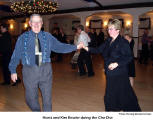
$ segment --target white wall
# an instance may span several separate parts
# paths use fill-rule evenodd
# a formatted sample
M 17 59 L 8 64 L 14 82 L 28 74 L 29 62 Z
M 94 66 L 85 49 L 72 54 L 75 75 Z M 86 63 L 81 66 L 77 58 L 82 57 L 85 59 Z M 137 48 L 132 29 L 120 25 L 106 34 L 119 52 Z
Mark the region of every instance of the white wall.
M 50 24 L 49 29 L 50 31 L 53 27 L 53 24 L 56 23 L 58 23 L 58 25 L 61 29 L 62 27 L 66 35 L 73 35 L 74 34 L 72 30 L 72 21 L 80 21 L 80 19 L 78 18 L 74 18 L 68 17 L 68 19 L 65 15 L 65 18 L 63 15 L 63 18 L 57 18 L 59 17 L 55 18 L 57 17 L 50 19 Z

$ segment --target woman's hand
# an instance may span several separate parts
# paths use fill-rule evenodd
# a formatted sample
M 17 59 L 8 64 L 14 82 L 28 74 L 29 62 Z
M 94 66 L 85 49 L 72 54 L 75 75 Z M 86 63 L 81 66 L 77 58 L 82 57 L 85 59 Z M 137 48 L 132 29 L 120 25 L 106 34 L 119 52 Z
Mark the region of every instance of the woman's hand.
M 112 70 L 116 68 L 117 66 L 118 68 L 118 63 L 114 62 L 116 63 L 111 63 L 108 67 L 109 70 Z

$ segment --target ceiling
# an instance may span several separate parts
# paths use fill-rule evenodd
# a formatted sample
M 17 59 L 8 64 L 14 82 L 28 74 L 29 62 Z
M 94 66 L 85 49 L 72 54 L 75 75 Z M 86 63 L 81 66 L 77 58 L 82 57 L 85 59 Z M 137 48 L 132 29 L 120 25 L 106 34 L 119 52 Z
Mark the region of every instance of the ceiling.
M 119 9 L 135 7 L 153 7 L 153 0 L 47 0 L 50 1 L 57 1 L 59 5 L 59 7 L 57 11 L 55 13 L 59 14 L 60 13 L 77 12 L 80 11 L 99 10 L 114 9 Z M 19 16 L 20 14 L 15 13 L 10 10 L 10 6 L 12 2 L 17 1 L 23 1 L 21 0 L 0 0 L 0 19 L 3 19 L 9 17 Z

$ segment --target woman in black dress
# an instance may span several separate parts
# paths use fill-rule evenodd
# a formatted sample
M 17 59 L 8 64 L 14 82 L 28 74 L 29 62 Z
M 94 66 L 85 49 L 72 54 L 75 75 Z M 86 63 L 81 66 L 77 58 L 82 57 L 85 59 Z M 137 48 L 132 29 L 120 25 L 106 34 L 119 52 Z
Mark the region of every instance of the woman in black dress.
M 135 66 L 134 59 L 134 55 L 133 51 L 134 45 L 135 44 L 134 41 L 131 36 L 130 33 L 126 32 L 124 33 L 124 37 L 127 41 L 128 40 L 131 50 L 133 57 L 133 58 L 130 62 L 128 66 L 129 70 L 129 77 L 132 88 L 134 84 L 135 70 Z
M 86 50 L 92 53 L 102 53 L 102 54 L 104 58 L 104 65 L 106 77 L 106 89 L 104 98 L 105 108 L 106 111 L 141 111 L 137 98 L 134 91 L 130 84 L 130 82 L 128 74 L 128 69 L 127 67 L 133 56 L 132 57 L 131 49 L 130 49 L 128 41 L 121 37 L 120 32 L 121 27 L 120 26 L 120 21 L 117 19 L 113 19 L 115 20 L 110 21 L 108 25 L 108 32 L 110 37 L 105 41 L 105 43 L 101 45 L 97 48 L 85 47 L 82 42 L 82 47 Z

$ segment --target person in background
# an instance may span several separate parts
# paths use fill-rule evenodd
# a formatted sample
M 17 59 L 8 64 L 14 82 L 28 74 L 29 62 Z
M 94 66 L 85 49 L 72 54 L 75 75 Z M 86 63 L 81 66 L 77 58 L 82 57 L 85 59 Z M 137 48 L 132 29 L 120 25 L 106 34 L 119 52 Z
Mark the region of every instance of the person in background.
M 78 57 L 80 53 L 80 50 L 77 50 L 74 54 L 71 60 L 72 69 L 75 69 L 77 64 Z M 75 28 L 74 30 L 74 45 L 78 45 L 78 40 L 79 34 Z
M 76 29 L 74 32 L 74 45 L 78 45 L 78 40 L 79 34 Z
M 52 81 L 52 70 L 50 57 L 51 51 L 57 52 L 60 53 L 66 53 L 74 51 L 80 48 L 78 44 L 78 46 L 67 44 L 62 43 L 60 42 L 54 37 L 49 33 L 41 30 L 43 23 L 42 17 L 38 14 L 31 14 L 29 24 L 31 28 L 31 30 L 26 32 L 19 36 L 19 37 L 16 44 L 15 49 L 11 58 L 11 60 L 9 64 L 9 69 L 11 73 L 11 78 L 13 82 L 16 82 L 17 78 L 16 68 L 20 60 L 22 63 L 23 67 L 22 71 L 24 87 L 25 87 L 25 96 L 26 102 L 29 107 L 32 111 L 41 111 L 41 108 L 39 103 L 38 90 L 39 87 L 43 98 L 42 100 L 43 104 L 42 111 L 52 111 L 51 97 Z
M 97 47 L 98 41 L 98 36 L 96 30 L 97 29 L 93 29 L 93 33 L 95 41 L 96 46 L 94 47 Z
M 60 28 L 59 27 L 58 23 L 54 22 L 56 23 L 53 23 L 53 27 L 51 31 L 51 33 L 53 33 L 55 29 L 59 31 Z
M 104 43 L 104 33 L 101 28 L 97 38 L 98 39 L 97 46 L 99 46 Z
M 57 28 L 53 30 L 53 34 L 52 35 L 60 42 L 62 42 L 62 37 L 59 30 L 61 30 Z M 57 62 L 61 62 L 62 60 L 62 55 L 63 54 L 59 53 L 52 52 L 52 56 L 50 57 L 54 58 L 55 57 Z
M 81 49 L 80 52 L 77 62 L 78 64 L 80 75 L 81 76 L 85 75 L 86 74 L 85 65 L 86 65 L 88 71 L 88 75 L 89 77 L 94 76 L 93 68 L 92 63 L 91 57 L 90 53 L 83 49 Z M 78 27 L 77 25 L 77 31 L 79 34 L 78 40 L 78 44 L 82 42 L 83 42 L 85 46 L 88 46 L 88 43 L 91 41 L 88 35 L 84 30 L 84 26 L 83 25 L 79 25 Z
M 58 38 L 60 42 L 65 43 L 67 43 L 66 38 L 66 36 L 62 28 L 59 28 L 58 34 Z M 57 62 L 63 61 L 63 54 L 61 53 L 57 53 Z
M 9 85 L 11 80 L 10 72 L 8 68 L 11 57 L 12 51 L 11 36 L 9 32 L 8 31 L 8 25 L 3 23 L 3 24 L 0 25 L 1 34 L 0 39 L 0 53 L 2 56 L 2 66 L 3 74 L 4 82 L 0 84 L 3 85 Z
M 60 39 L 62 40 L 59 40 L 63 43 L 67 43 L 66 36 L 66 35 L 63 30 L 63 28 L 60 28 L 59 31 Z
M 129 31 L 125 31 L 124 33 L 124 37 L 127 41 L 128 40 L 132 53 L 132 55 L 133 57 L 128 66 L 129 70 L 128 72 L 131 85 L 133 88 L 134 83 L 135 73 L 135 68 L 134 55 L 133 50 L 135 42 L 134 41 L 132 38 L 132 36 L 131 36 Z
M 108 33 L 110 37 L 106 40 L 104 44 L 101 45 L 97 48 L 93 48 L 85 46 L 83 43 L 81 43 L 83 48 L 87 51 L 93 53 L 102 53 L 102 54 L 104 58 L 104 65 L 106 77 L 106 87 L 104 99 L 105 109 L 107 111 L 132 111 L 130 112 L 137 111 L 141 111 L 137 98 L 132 87 L 131 87 L 129 78 L 128 74 L 128 70 L 127 66 L 132 59 L 132 55 L 130 47 L 128 41 L 126 40 L 120 35 L 121 25 L 120 21 L 118 19 L 114 19 L 111 21 L 109 21 L 108 26 Z
M 141 42 L 142 42 L 142 50 L 139 61 L 141 64 L 148 64 L 149 51 L 148 47 L 148 43 L 150 39 L 149 40 L 148 32 L 149 34 L 148 30 L 144 30 L 144 34 L 143 34 Z
M 95 30 L 88 28 L 87 32 L 88 30 L 87 34 L 88 32 L 88 36 L 89 36 L 91 41 L 89 42 L 89 46 L 94 47 L 98 46 L 97 45 L 97 36 L 96 32 L 93 31 Z
M 150 41 L 150 55 L 152 63 L 152 67 L 153 65 L 153 34 L 152 37 Z

